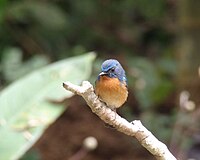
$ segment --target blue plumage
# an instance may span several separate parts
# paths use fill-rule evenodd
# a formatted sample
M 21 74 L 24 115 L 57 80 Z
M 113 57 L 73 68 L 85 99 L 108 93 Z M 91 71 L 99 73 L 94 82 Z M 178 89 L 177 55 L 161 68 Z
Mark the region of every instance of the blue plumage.
M 109 59 L 109 60 L 104 61 L 101 67 L 101 72 L 98 76 L 96 83 L 95 89 L 95 93 L 98 95 L 100 99 L 106 103 L 111 109 L 115 109 L 122 106 L 127 99 L 128 95 L 127 86 L 127 81 L 126 77 L 125 72 L 121 65 L 117 60 L 113 59 Z
M 109 59 L 109 60 L 104 61 L 101 67 L 102 72 L 106 74 L 107 72 L 107 76 L 109 76 L 111 78 L 117 78 L 121 81 L 119 82 L 127 82 L 127 78 L 126 77 L 125 72 L 121 65 L 117 60 L 113 59 Z

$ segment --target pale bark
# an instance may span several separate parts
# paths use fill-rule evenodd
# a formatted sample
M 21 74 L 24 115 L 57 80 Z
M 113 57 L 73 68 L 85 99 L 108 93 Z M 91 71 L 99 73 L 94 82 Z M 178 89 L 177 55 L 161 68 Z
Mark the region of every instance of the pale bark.
M 68 82 L 63 83 L 63 87 L 67 90 L 79 95 L 83 97 L 93 112 L 97 115 L 106 123 L 114 127 L 119 131 L 125 134 L 136 138 L 142 146 L 144 146 L 156 159 L 161 160 L 176 160 L 176 159 L 171 153 L 168 149 L 166 145 L 158 140 L 152 133 L 145 128 L 139 120 L 135 120 L 131 122 L 129 122 L 125 119 L 120 116 L 105 105 L 105 103 L 101 102 L 94 92 L 93 86 L 88 81 L 84 81 L 81 87 Z

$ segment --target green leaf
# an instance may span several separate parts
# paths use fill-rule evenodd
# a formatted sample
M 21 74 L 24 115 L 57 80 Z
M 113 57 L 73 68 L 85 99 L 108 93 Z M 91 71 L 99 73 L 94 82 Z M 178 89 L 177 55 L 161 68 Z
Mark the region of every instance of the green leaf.
M 91 73 L 92 63 L 95 57 L 95 54 L 90 53 L 88 54 L 71 58 L 57 62 L 34 72 L 28 75 L 12 84 L 0 93 L 0 160 L 12 160 L 17 159 L 23 155 L 39 138 L 47 127 L 64 111 L 64 107 L 60 104 L 49 103 L 49 100 L 53 100 L 58 101 L 73 95 L 69 92 L 67 92 L 62 86 L 63 81 L 70 81 L 76 84 L 80 84 L 83 80 L 88 79 Z
M 11 82 L 17 79 L 34 70 L 42 67 L 48 64 L 49 62 L 49 60 L 43 55 L 35 55 L 30 58 L 30 59 L 23 62 L 22 51 L 21 49 L 14 47 L 8 47 L 4 49 L 2 57 L 2 73 L 4 77 L 7 82 Z

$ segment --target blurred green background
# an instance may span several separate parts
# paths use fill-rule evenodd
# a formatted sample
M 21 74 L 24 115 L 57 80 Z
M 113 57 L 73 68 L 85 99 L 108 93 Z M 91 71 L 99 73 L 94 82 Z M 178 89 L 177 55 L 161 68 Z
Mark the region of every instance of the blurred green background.
M 123 135 L 119 134 L 115 136 L 115 130 L 110 130 L 96 119 L 93 125 L 92 121 L 95 117 L 91 117 L 90 126 L 91 130 L 86 127 L 87 121 L 82 125 L 74 122 L 79 120 L 80 116 L 85 120 L 78 109 L 86 107 L 84 102 L 80 98 L 64 100 L 64 96 L 70 98 L 70 93 L 66 95 L 56 88 L 62 87 L 62 82 L 66 80 L 79 84 L 83 80 L 89 80 L 93 85 L 100 70 L 100 65 L 105 59 L 112 58 L 118 59 L 125 69 L 128 79 L 129 97 L 127 102 L 118 112 L 128 120 L 140 119 L 145 126 L 159 139 L 166 144 L 175 156 L 180 159 L 194 158 L 196 160 L 200 160 L 200 130 L 199 126 L 200 108 L 200 82 L 198 71 L 200 64 L 200 9 L 200 1 L 190 0 L 154 0 L 150 1 L 146 0 L 67 0 L 0 0 L 0 88 L 1 92 L 0 97 L 0 139 L 10 139 L 10 141 L 0 142 L 0 153 L 12 150 L 14 151 L 1 156 L 2 160 L 18 159 L 28 150 L 27 154 L 21 160 L 67 160 L 80 152 L 83 138 L 92 135 L 98 137 L 105 137 L 101 140 L 117 141 Z M 134 139 L 126 139 L 137 149 L 135 153 L 128 154 L 133 150 L 128 148 L 127 158 L 116 146 L 112 149 L 113 144 L 106 148 L 99 145 L 96 150 L 88 153 L 84 157 L 79 156 L 76 160 L 81 159 L 110 159 L 114 160 L 123 159 L 143 159 L 154 159 Z M 9 129 L 16 125 L 20 125 L 20 134 L 25 134 L 25 139 L 32 139 L 28 143 L 24 140 L 18 143 L 13 138 L 18 130 Z M 33 124 L 37 129 L 30 128 L 28 118 L 33 117 L 42 117 L 47 116 L 48 123 L 43 124 L 43 118 Z M 96 135 L 91 131 L 97 124 L 103 127 L 96 129 L 102 134 Z M 62 139 L 76 139 L 60 145 L 53 146 L 51 145 L 62 143 Z M 62 132 L 55 139 L 53 144 L 51 133 Z M 70 121 L 77 130 L 65 125 Z M 35 110 L 30 108 L 37 103 L 39 105 Z M 77 111 L 69 111 L 72 107 L 77 107 Z M 94 53 L 85 54 L 92 51 L 96 52 L 96 60 Z M 56 126 L 62 126 L 61 130 L 57 130 Z M 117 139 L 109 138 L 112 134 Z M 20 151 L 15 151 L 15 144 Z M 53 101 L 47 105 L 45 101 Z M 38 129 L 36 124 L 43 126 Z M 54 109 L 58 104 L 60 109 Z M 73 119 L 72 114 L 77 114 Z M 10 122 L 6 122 L 5 116 Z M 38 143 L 33 144 L 39 139 Z

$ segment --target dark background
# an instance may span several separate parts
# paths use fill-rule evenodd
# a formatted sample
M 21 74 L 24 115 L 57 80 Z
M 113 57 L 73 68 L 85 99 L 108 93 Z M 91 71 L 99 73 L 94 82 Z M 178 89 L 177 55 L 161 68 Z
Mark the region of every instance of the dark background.
M 199 48 L 200 40 L 200 20 L 199 1 L 191 0 L 151 0 L 83 0 L 27 0 L 23 1 L 17 0 L 1 0 L 0 5 L 0 90 L 29 72 L 55 61 L 93 51 L 97 52 L 97 58 L 94 63 L 93 73 L 90 80 L 93 84 L 100 70 L 100 66 L 103 60 L 110 58 L 117 58 L 125 68 L 128 79 L 129 97 L 127 103 L 117 112 L 129 120 L 140 119 L 147 128 L 159 139 L 166 144 L 175 156 L 184 159 L 191 157 L 199 159 L 200 146 L 199 123 L 200 84 L 198 74 L 198 68 L 200 64 Z M 137 141 L 114 130 L 106 127 L 102 121 L 92 113 L 80 97 L 75 96 L 65 102 L 68 108 L 56 122 L 48 128 L 44 134 L 23 159 L 28 160 L 67 160 L 79 151 L 82 145 L 83 139 L 89 136 L 95 137 L 99 144 L 97 149 L 87 154 L 83 159 L 90 160 L 94 159 L 98 160 L 145 159 L 154 159 Z M 179 103 L 180 94 L 186 90 L 190 95 L 190 101 L 196 108 L 191 108 L 191 103 L 183 105 Z

